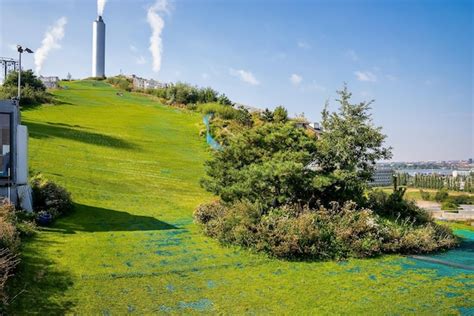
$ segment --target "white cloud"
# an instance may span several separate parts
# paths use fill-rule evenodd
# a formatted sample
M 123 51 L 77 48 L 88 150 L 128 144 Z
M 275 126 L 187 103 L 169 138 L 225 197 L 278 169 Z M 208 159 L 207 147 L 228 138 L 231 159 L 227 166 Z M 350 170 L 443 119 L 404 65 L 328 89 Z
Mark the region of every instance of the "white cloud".
M 43 38 L 41 47 L 37 49 L 34 55 L 34 60 L 36 68 L 36 73 L 39 74 L 46 59 L 49 54 L 52 50 L 61 48 L 59 43 L 64 36 L 64 29 L 67 22 L 67 17 L 60 17 L 53 26 L 48 29 Z
M 138 52 L 138 50 L 136 46 L 132 45 L 129 46 L 129 47 L 132 52 Z
M 147 12 L 147 21 L 151 28 L 152 29 L 152 33 L 149 40 L 150 44 L 149 49 L 151 53 L 153 62 L 152 63 L 152 67 L 154 72 L 159 72 L 161 68 L 162 52 L 163 50 L 161 34 L 163 29 L 165 25 L 163 18 L 160 14 L 165 13 L 169 13 L 168 4 L 168 0 L 157 0 L 154 5 L 149 8 Z
M 377 78 L 375 74 L 369 71 L 358 71 L 354 72 L 355 75 L 359 81 L 368 82 L 376 82 L 377 80 Z
M 308 49 L 311 48 L 310 44 L 308 42 L 300 40 L 300 41 L 297 42 L 297 46 L 300 48 L 304 49 Z
M 292 84 L 295 85 L 299 85 L 303 80 L 303 79 L 300 75 L 296 74 L 292 74 L 289 79 Z
M 353 61 L 355 61 L 353 62 L 359 61 L 359 57 L 357 53 L 353 50 L 351 49 L 346 52 L 346 56 L 352 60 Z
M 233 76 L 237 77 L 242 81 L 249 84 L 254 85 L 259 85 L 260 83 L 250 71 L 230 69 L 230 74 Z

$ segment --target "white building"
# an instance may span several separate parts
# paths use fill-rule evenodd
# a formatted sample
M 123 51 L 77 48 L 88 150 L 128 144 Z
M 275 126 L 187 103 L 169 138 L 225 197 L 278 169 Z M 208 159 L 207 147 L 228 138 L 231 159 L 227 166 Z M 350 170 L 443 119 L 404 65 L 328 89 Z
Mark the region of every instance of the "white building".
M 167 86 L 166 84 L 153 79 L 146 79 L 133 75 L 131 76 L 133 83 L 133 87 L 136 89 L 152 89 L 163 88 Z
M 51 76 L 47 77 L 41 76 L 39 78 L 42 83 L 49 89 L 54 88 L 58 88 L 59 86 L 59 78 L 56 76 Z
M 373 176 L 373 180 L 368 184 L 371 186 L 378 187 L 389 186 L 393 184 L 393 179 L 394 171 L 392 168 L 386 167 L 376 167 L 376 169 Z

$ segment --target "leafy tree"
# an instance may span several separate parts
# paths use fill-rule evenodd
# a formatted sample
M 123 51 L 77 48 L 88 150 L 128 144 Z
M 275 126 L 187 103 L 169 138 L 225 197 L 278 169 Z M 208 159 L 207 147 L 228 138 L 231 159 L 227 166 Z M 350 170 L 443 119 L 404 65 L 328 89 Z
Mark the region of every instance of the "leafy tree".
M 273 122 L 274 118 L 273 116 L 273 112 L 268 109 L 268 108 L 264 108 L 266 109 L 261 113 L 261 119 L 266 122 Z
M 249 129 L 230 138 L 228 143 L 221 151 L 216 151 L 212 159 L 205 163 L 207 176 L 202 182 L 203 187 L 209 191 L 220 196 L 225 202 L 234 202 L 240 200 L 246 200 L 259 203 L 267 209 L 272 206 L 308 201 L 311 197 L 312 191 L 311 182 L 315 172 L 305 168 L 316 154 L 316 145 L 315 138 L 306 134 L 304 130 L 296 128 L 290 123 L 285 124 L 279 123 L 277 124 L 266 124 Z
M 233 104 L 231 100 L 224 94 L 223 94 L 219 95 L 219 96 L 217 100 L 217 102 L 223 105 L 231 105 Z
M 391 158 L 391 147 L 384 147 L 385 136 L 379 127 L 374 126 L 369 112 L 372 102 L 351 103 L 351 94 L 348 90 L 346 85 L 338 93 L 340 98 L 336 100 L 340 105 L 338 111 L 330 113 L 326 105 L 322 113 L 322 133 L 318 142 L 318 155 L 316 159 L 319 171 L 319 177 L 316 177 L 313 184 L 327 200 L 347 200 L 351 199 L 360 202 L 363 198 L 363 193 L 367 183 L 372 177 L 375 170 L 376 161 Z
M 218 93 L 216 91 L 209 87 L 205 88 L 199 89 L 198 94 L 198 102 L 201 103 L 205 103 L 216 102 Z
M 288 119 L 288 113 L 286 109 L 282 106 L 277 106 L 273 112 L 273 118 L 274 122 L 281 122 L 283 123 L 287 121 Z
M 46 88 L 42 82 L 37 77 L 31 69 L 25 71 L 21 71 L 21 87 L 29 86 L 30 87 L 34 90 L 46 91 Z M 18 72 L 11 72 L 6 78 L 3 84 L 4 87 L 17 87 L 18 83 Z
M 239 106 L 237 113 L 236 111 L 235 119 L 236 121 L 245 126 L 250 127 L 253 125 L 252 115 L 251 114 L 247 109 L 242 106 Z

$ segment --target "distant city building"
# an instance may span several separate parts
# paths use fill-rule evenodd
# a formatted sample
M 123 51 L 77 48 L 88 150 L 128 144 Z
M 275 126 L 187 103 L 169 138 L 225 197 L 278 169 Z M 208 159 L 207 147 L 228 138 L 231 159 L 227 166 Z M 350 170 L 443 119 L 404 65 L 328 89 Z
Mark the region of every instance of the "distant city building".
M 321 133 L 322 130 L 319 123 L 315 122 L 311 122 L 300 120 L 302 121 L 299 121 L 295 122 L 295 126 L 299 128 L 302 128 L 310 131 L 316 134 L 317 137 L 319 137 Z
M 452 172 L 452 177 L 457 178 L 459 176 L 469 176 L 473 170 L 455 170 L 453 171 Z
M 131 78 L 133 83 L 133 87 L 136 89 L 152 89 L 163 88 L 167 86 L 167 84 L 163 83 L 160 82 L 153 79 L 147 79 L 132 75 Z
M 48 89 L 57 88 L 59 87 L 59 78 L 56 76 L 50 76 L 48 77 L 42 76 L 39 77 L 40 80 Z
M 393 180 L 394 170 L 391 168 L 385 167 L 381 167 L 377 166 L 375 172 L 373 176 L 373 180 L 368 184 L 371 186 L 376 187 L 389 186 L 393 184 Z

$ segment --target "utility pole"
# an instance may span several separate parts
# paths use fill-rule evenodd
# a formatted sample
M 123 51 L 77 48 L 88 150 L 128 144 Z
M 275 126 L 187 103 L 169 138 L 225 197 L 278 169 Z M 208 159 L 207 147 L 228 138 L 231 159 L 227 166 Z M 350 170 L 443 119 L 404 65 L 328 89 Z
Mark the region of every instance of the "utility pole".
M 22 49 L 24 48 L 20 45 L 17 45 L 17 50 L 19 54 L 19 61 L 18 80 L 18 97 L 17 95 L 18 105 L 21 97 L 21 71 L 22 73 L 21 61 L 22 53 L 25 52 L 29 53 L 33 53 L 34 52 L 30 49 L 28 48 Z

